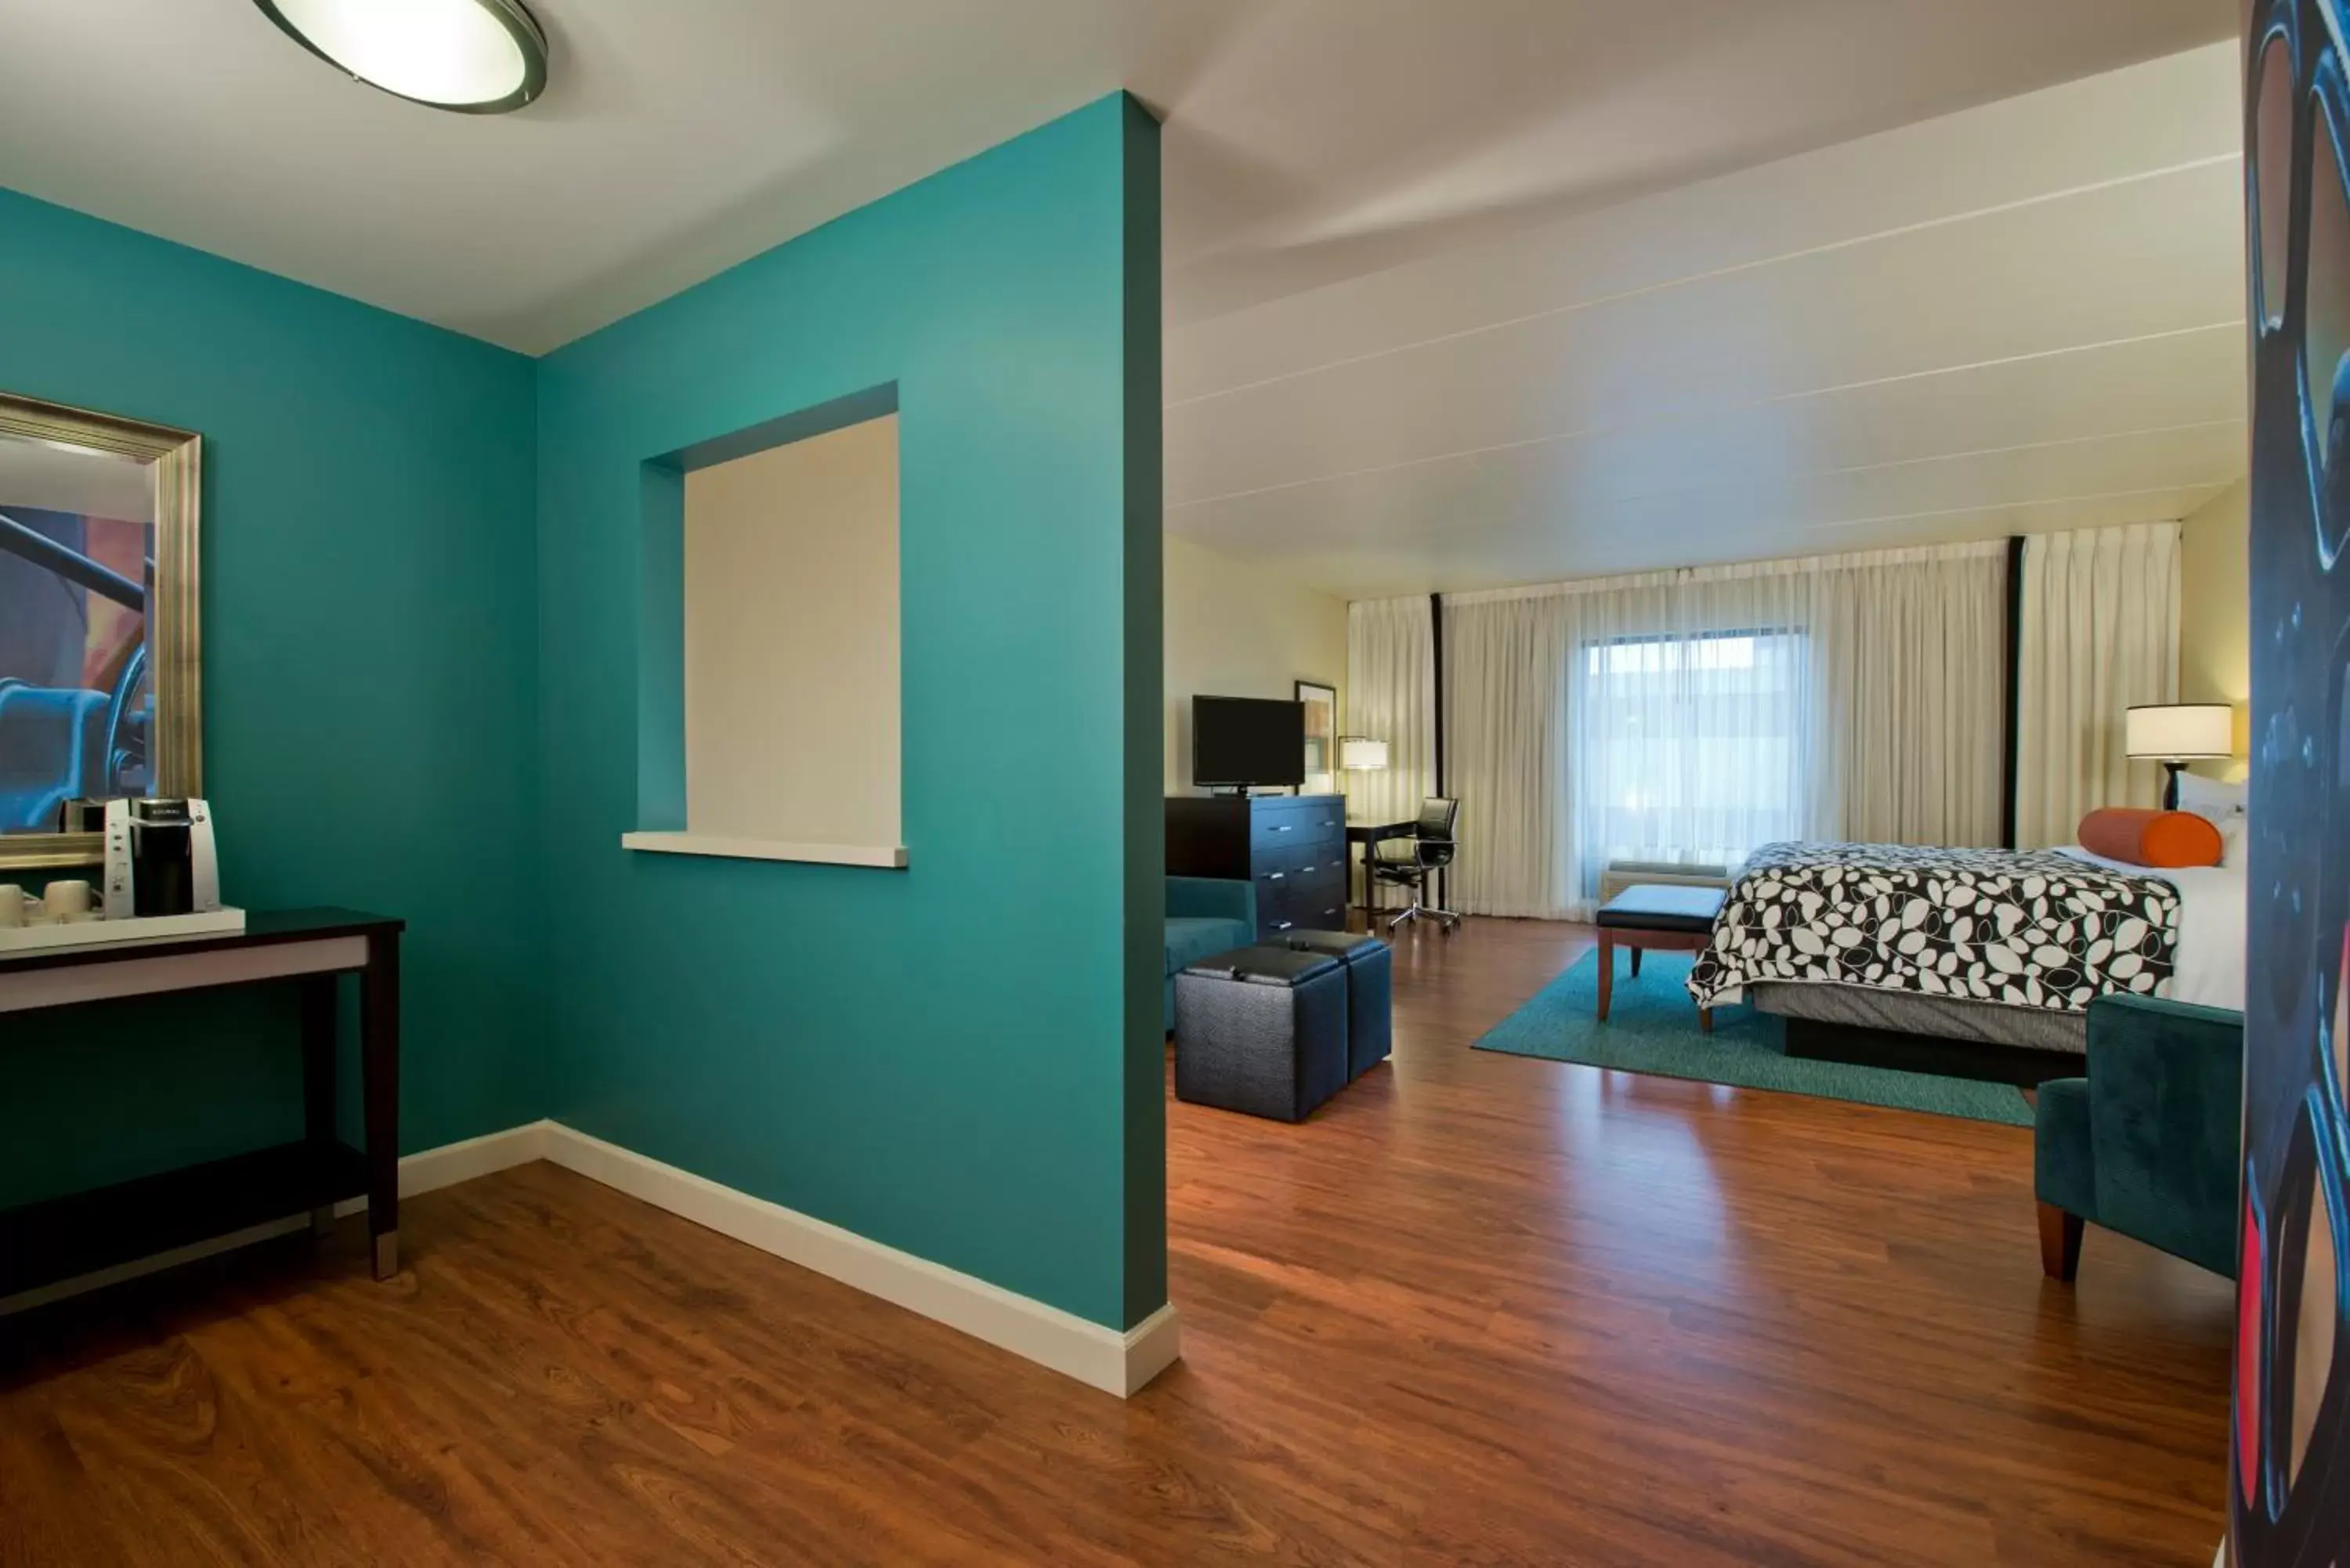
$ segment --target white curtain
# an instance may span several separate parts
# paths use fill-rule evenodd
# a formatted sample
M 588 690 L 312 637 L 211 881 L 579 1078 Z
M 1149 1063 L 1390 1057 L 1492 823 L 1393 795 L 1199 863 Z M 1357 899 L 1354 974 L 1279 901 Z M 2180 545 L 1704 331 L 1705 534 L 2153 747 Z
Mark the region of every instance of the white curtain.
M 1451 907 L 1469 912 L 1565 918 L 1575 864 L 1573 829 L 1564 794 L 1568 785 L 1568 680 L 1575 642 L 1575 623 L 1555 597 L 1512 597 L 1463 605 L 1448 597 L 1445 610 L 1448 784 L 1461 800 L 1456 856 L 1446 893 Z
M 1856 556 L 1815 575 L 1808 617 L 1818 684 L 1810 836 L 1815 840 L 1982 846 L 2002 842 L 2005 714 L 2007 546 L 2001 541 L 1950 549 L 1912 549 Z
M 2128 705 L 2175 701 L 2178 692 L 2180 534 L 2177 523 L 2157 523 L 2033 535 L 2026 540 L 2020 589 L 2017 842 L 2022 848 L 2072 842 L 2082 815 L 2104 805 L 2157 805 L 2160 793 L 2158 766 L 2127 760 L 2124 742 L 2124 713 Z
M 1349 607 L 1345 734 L 1385 741 L 1389 748 L 1386 769 L 1342 773 L 1350 817 L 1402 821 L 1417 817 L 1423 799 L 1435 793 L 1434 620 L 1429 597 L 1350 603 Z
M 1463 805 L 1453 905 L 1475 913 L 1586 918 L 1610 861 L 1720 866 L 1772 839 L 1868 837 L 1915 842 L 1987 843 L 1998 835 L 2005 545 L 1998 543 L 1714 567 L 1446 598 L 1448 775 Z

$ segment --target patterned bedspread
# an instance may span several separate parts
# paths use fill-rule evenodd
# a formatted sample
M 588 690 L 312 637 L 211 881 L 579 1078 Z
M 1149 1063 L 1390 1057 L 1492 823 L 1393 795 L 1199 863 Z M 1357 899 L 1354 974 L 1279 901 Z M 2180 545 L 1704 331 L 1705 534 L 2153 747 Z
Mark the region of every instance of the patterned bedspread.
M 2152 992 L 2173 972 L 2178 892 L 2165 879 L 2115 872 L 2055 852 L 1865 845 L 1780 843 L 1757 849 L 1733 881 L 1712 936 L 1693 966 L 1688 988 L 1700 1006 L 1731 1002 L 1751 982 L 1784 981 L 1841 983 L 2079 1012 L 2101 993 Z

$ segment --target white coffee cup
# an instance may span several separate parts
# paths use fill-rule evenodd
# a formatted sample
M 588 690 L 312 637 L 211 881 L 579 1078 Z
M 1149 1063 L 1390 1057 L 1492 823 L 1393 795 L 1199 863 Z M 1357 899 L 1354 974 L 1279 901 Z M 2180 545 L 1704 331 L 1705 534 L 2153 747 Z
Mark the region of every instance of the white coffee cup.
M 10 884 L 0 884 L 0 929 L 17 929 L 28 924 L 29 913 L 28 907 L 32 902 L 22 888 Z
M 82 920 L 90 918 L 94 889 L 87 880 L 52 880 L 43 890 L 42 905 L 49 919 L 59 922 Z

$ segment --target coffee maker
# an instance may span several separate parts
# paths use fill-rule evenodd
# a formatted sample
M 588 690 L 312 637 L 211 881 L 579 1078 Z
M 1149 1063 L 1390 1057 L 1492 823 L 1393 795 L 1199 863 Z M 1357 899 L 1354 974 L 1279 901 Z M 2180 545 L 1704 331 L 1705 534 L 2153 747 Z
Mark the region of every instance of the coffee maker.
M 118 799 L 106 802 L 104 816 L 105 854 L 104 915 L 108 920 L 215 912 L 221 909 L 214 835 L 208 803 L 200 799 Z

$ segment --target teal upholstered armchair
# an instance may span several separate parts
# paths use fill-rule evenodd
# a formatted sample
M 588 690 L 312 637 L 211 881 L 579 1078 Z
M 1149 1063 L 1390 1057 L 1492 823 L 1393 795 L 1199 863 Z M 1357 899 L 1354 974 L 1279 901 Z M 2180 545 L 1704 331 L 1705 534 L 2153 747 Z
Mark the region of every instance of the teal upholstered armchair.
M 2228 1277 L 2235 1275 L 2236 1210 L 2241 1116 L 2242 1017 L 2238 1012 L 2149 998 L 2113 995 L 2094 1001 L 2087 1014 L 2087 1077 L 2043 1083 L 2037 1102 L 2035 1169 L 2043 1269 L 2051 1278 L 2070 1281 L 2076 1272 L 2085 1220 L 2096 1222 Z
M 1173 1028 L 1173 977 L 1184 968 L 1205 958 L 1252 943 L 1257 932 L 1253 885 L 1248 881 L 1170 877 L 1165 879 L 1166 894 L 1163 1010 L 1165 1029 Z

